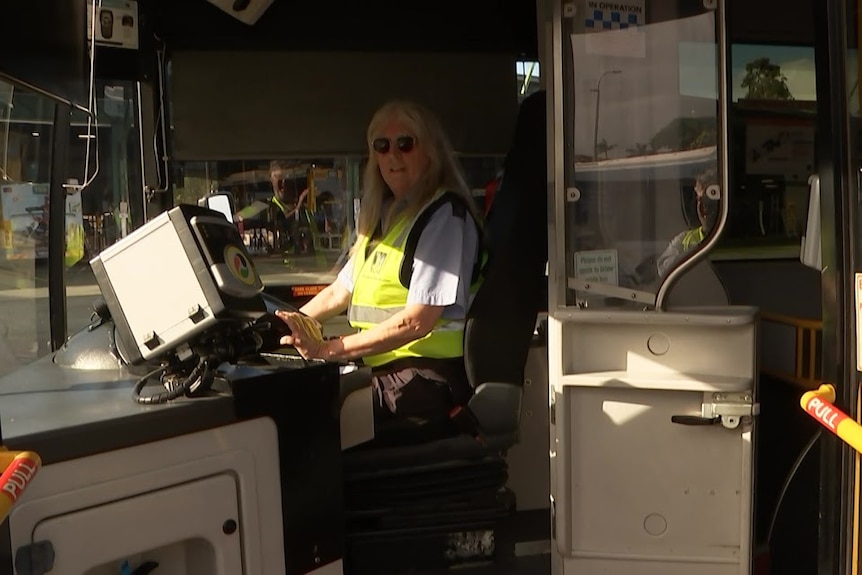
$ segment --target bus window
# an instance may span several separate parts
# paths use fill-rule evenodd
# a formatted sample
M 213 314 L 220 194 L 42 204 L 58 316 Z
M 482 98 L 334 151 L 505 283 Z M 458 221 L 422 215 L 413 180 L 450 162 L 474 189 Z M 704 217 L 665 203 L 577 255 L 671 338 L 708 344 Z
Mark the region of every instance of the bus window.
M 67 326 L 71 333 L 89 324 L 93 302 L 100 294 L 88 262 L 103 249 L 129 233 L 143 222 L 144 199 L 140 174 L 140 139 L 138 130 L 136 92 L 133 82 L 112 82 L 97 80 L 93 86 L 98 111 L 92 118 L 77 108 L 72 112 L 66 172 L 70 185 L 67 189 L 65 217 L 67 304 Z M 0 314 L 0 335 L 0 354 L 11 364 L 31 361 L 48 351 L 49 340 L 47 318 L 48 195 L 54 111 L 54 104 L 47 98 L 0 81 L 0 222 L 0 291 L 0 301 L 31 301 L 27 312 L 17 306 L 14 312 Z
M 48 186 L 51 158 L 51 145 L 55 104 L 46 97 L 0 81 L 0 376 L 48 354 L 50 337 L 47 285 L 47 234 Z
M 814 46 L 747 44 L 732 44 L 730 56 L 731 93 L 730 114 L 730 133 L 731 145 L 728 225 L 717 251 L 710 257 L 718 259 L 798 258 L 809 206 L 809 177 L 815 173 L 815 143 L 816 103 Z
M 518 96 L 519 102 L 524 100 L 530 95 L 540 90 L 541 88 L 540 63 L 536 61 L 519 61 L 516 62 L 516 73 L 518 85 Z
M 83 187 L 76 195 L 75 208 L 70 215 L 80 227 L 80 233 L 67 234 L 67 323 L 69 332 L 73 333 L 89 323 L 93 302 L 100 294 L 89 265 L 89 260 L 143 223 L 145 200 L 141 175 L 141 145 L 138 127 L 138 112 L 137 91 L 134 82 L 98 80 L 94 83 L 96 114 L 91 118 L 82 111 L 74 110 L 72 115 L 67 166 L 67 174 Z
M 678 8 L 656 4 L 626 8 L 625 13 L 596 10 L 581 18 L 565 19 L 564 95 L 566 171 L 565 232 L 566 306 L 652 306 L 660 287 L 673 271 L 707 245 L 720 226 L 722 205 L 718 142 L 719 109 L 716 13 L 699 2 L 682 2 Z

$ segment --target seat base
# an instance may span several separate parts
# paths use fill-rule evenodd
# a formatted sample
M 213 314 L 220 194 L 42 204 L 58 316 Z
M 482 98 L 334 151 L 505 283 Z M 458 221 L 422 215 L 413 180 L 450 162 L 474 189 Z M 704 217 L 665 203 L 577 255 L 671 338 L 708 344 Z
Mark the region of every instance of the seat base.
M 480 460 L 486 457 L 498 456 L 517 441 L 517 433 L 504 436 L 495 436 L 484 444 L 475 438 L 465 434 L 420 444 L 388 447 L 358 446 L 349 450 L 344 453 L 344 467 L 347 474 L 367 472 L 397 473 L 404 469 L 420 469 L 453 463 L 459 465 L 463 462 Z
M 347 542 L 347 573 L 399 574 L 413 570 L 441 569 L 468 563 L 494 561 L 499 553 L 497 531 L 501 523 L 515 511 L 514 495 L 508 490 L 500 489 L 490 497 L 486 494 L 470 500 L 426 507 L 413 506 L 387 510 L 384 518 L 378 515 L 375 521 L 362 523 L 370 517 L 351 512 Z

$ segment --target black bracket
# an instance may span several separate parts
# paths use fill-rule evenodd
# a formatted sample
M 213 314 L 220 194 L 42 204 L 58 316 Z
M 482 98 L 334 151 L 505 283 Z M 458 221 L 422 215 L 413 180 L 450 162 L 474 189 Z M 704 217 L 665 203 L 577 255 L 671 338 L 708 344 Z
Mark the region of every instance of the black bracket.
M 51 541 L 39 541 L 20 547 L 16 550 L 15 557 L 15 564 L 16 572 L 20 575 L 43 575 L 53 570 L 54 565 L 55 553 Z

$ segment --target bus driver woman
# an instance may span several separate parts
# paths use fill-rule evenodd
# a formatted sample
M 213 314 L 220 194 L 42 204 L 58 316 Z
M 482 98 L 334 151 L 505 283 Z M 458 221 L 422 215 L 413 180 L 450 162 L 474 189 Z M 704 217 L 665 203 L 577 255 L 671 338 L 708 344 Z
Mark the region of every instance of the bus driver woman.
M 464 404 L 472 394 L 463 365 L 463 329 L 479 255 L 479 217 L 450 145 L 436 118 L 426 108 L 411 102 L 389 102 L 374 114 L 367 132 L 369 159 L 364 176 L 364 190 L 356 240 L 349 260 L 334 282 L 300 309 L 302 313 L 320 322 L 349 309 L 348 318 L 358 332 L 338 339 L 321 340 L 319 329 L 297 312 L 276 312 L 292 331 L 280 343 L 294 346 L 303 357 L 330 360 L 350 360 L 359 358 L 372 367 L 378 444 L 420 441 L 459 433 L 448 415 L 453 406 Z

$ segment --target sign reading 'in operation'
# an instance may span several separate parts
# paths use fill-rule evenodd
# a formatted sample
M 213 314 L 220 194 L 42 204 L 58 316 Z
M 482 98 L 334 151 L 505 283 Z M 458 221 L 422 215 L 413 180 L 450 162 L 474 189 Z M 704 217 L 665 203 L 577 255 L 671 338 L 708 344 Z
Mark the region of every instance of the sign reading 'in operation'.
M 644 58 L 646 54 L 645 35 L 642 30 L 646 24 L 645 11 L 645 0 L 583 0 L 583 18 L 585 50 L 589 54 L 634 58 Z
M 609 30 L 623 30 L 645 25 L 644 15 L 645 9 L 645 0 L 586 0 L 585 27 L 588 32 L 593 32 Z
M 617 250 L 610 249 L 608 250 L 596 250 L 577 252 L 574 253 L 575 277 L 582 280 L 609 285 L 619 285 L 618 260 Z

